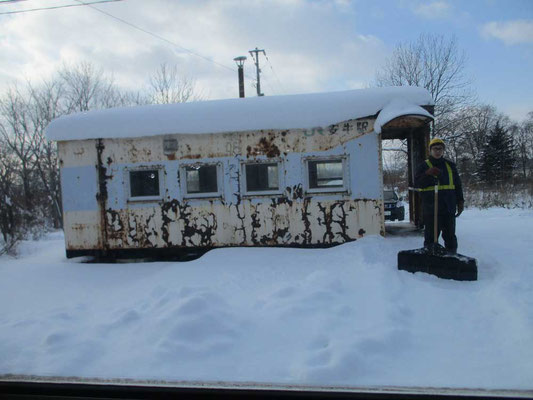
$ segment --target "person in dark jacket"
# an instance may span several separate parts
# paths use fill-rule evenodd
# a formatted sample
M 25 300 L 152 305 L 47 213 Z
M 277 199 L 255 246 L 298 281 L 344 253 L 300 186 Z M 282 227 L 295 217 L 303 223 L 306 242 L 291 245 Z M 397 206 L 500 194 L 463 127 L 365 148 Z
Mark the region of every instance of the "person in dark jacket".
M 434 242 L 434 204 L 435 194 L 434 187 L 438 184 L 438 199 L 437 238 L 442 233 L 446 250 L 456 254 L 458 245 L 455 232 L 456 224 L 455 220 L 462 212 L 464 208 L 464 199 L 461 181 L 455 164 L 443 157 L 445 146 L 445 142 L 437 137 L 430 141 L 429 147 L 430 157 L 419 165 L 415 173 L 415 186 L 421 191 L 423 214 L 423 219 L 425 227 L 424 246 L 431 247 Z

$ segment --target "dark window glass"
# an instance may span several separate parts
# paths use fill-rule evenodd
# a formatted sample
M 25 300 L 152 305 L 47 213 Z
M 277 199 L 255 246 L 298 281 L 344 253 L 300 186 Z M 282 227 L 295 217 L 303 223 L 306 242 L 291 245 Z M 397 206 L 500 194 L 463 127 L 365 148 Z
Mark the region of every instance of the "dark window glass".
M 325 161 L 308 161 L 309 177 L 309 186 L 311 189 L 322 188 L 332 188 L 343 187 L 343 165 L 342 160 L 329 160 Z
M 186 167 L 186 185 L 188 194 L 203 193 L 218 193 L 217 176 L 217 165 L 203 165 L 205 166 L 193 167 Z
M 130 171 L 130 193 L 131 197 L 159 196 L 159 175 L 158 170 L 140 170 L 138 171 Z
M 246 164 L 246 188 L 248 192 L 259 191 L 279 190 L 278 175 L 278 164 L 276 163 L 269 164 L 263 163 L 259 163 L 255 164 Z
M 391 201 L 398 200 L 398 198 L 395 192 L 393 191 L 384 191 L 384 200 L 387 201 Z

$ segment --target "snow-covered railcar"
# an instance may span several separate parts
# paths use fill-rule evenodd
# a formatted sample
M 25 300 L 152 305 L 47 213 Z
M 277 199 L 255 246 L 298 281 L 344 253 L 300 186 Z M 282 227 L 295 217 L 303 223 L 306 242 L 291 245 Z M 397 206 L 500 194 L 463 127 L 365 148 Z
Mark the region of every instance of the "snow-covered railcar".
M 431 97 L 425 89 L 404 87 L 357 90 L 329 93 L 237 99 L 111 109 L 64 116 L 52 122 L 47 130 L 48 137 L 58 142 L 67 258 L 82 255 L 121 256 L 174 252 L 184 248 L 204 249 L 227 246 L 327 246 L 355 240 L 365 235 L 384 235 L 383 194 L 381 155 L 381 128 L 404 117 L 424 122 L 433 118 L 426 108 L 433 103 Z

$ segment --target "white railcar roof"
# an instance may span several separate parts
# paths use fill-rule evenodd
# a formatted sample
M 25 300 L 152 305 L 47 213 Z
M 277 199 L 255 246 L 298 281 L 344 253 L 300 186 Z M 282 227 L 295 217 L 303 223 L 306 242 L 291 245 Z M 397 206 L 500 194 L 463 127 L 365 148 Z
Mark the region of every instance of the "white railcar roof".
M 374 129 L 379 133 L 383 125 L 395 118 L 405 115 L 418 115 L 423 117 L 432 118 L 431 114 L 420 106 L 433 105 L 433 99 L 427 90 L 417 87 L 386 87 L 325 93 L 254 97 L 184 103 L 126 107 L 91 111 L 63 116 L 51 122 L 46 131 L 47 137 L 51 140 L 59 141 L 104 138 L 128 138 L 169 134 L 199 134 L 277 129 L 306 129 L 316 127 L 324 127 L 344 121 L 379 114 Z

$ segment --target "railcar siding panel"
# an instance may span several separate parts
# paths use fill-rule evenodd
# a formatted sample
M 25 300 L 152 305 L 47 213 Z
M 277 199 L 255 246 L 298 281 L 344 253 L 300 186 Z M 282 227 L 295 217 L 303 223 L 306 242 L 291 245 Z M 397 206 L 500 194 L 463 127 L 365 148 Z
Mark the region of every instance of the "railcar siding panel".
M 357 239 L 368 234 L 383 234 L 382 187 L 380 172 L 380 137 L 372 130 L 374 119 L 361 119 L 342 122 L 325 128 L 259 131 L 200 135 L 169 135 L 124 139 L 109 139 L 60 142 L 64 190 L 69 192 L 64 198 L 67 250 L 92 249 L 116 250 L 123 249 L 240 246 L 325 246 Z M 308 192 L 307 161 L 324 160 L 344 160 L 344 187 L 328 193 Z M 206 163 L 217 165 L 220 175 L 218 183 L 221 187 L 218 194 L 205 198 L 184 197 L 184 166 L 199 166 Z M 247 195 L 244 189 L 246 162 L 260 162 L 277 163 L 280 172 L 279 187 L 274 193 Z M 130 197 L 130 172 L 140 169 L 158 171 L 159 194 L 146 199 Z
M 98 210 L 93 211 L 64 211 L 64 228 L 66 247 L 67 250 L 98 250 L 103 248 L 104 246 L 101 235 L 100 214 Z
M 368 234 L 373 235 L 381 234 L 381 217 L 379 201 L 343 201 L 335 200 L 319 202 L 305 201 L 274 205 L 267 203 L 253 204 L 249 201 L 229 207 L 221 204 L 198 205 L 193 207 L 186 203 L 164 203 L 162 207 L 138 208 L 116 212 L 110 210 L 106 212 L 108 232 L 109 249 L 185 247 L 256 246 L 266 246 L 279 245 L 292 246 L 337 244 L 356 239 Z

